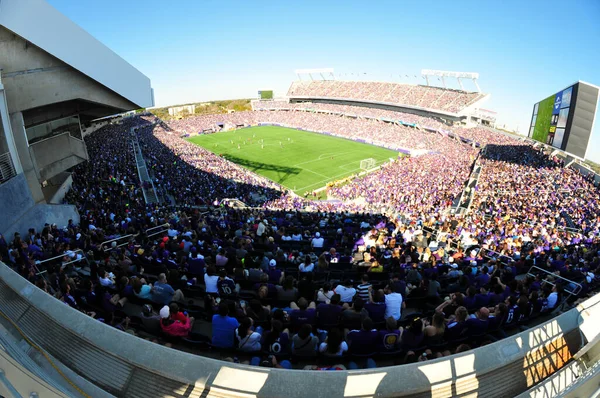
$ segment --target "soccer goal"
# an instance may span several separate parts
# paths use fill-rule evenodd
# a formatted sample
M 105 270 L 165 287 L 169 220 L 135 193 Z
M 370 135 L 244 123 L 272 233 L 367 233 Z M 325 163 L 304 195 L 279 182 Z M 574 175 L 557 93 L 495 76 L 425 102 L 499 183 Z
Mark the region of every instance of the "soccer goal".
M 376 163 L 376 160 L 372 158 L 367 158 L 369 159 L 365 159 L 361 160 L 360 165 L 360 169 L 365 170 L 369 170 L 375 167 Z

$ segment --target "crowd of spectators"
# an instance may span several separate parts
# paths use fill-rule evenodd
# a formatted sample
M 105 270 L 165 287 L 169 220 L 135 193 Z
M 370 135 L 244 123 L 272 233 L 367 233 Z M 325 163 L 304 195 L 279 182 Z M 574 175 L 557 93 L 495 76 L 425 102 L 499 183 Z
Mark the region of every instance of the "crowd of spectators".
M 554 245 L 577 244 L 582 241 L 592 239 L 599 234 L 600 228 L 599 210 L 600 206 L 600 194 L 593 180 L 593 175 L 585 176 L 573 169 L 565 167 L 562 160 L 549 156 L 539 149 L 526 145 L 488 145 L 480 160 L 482 170 L 474 193 L 472 218 L 477 218 L 477 228 L 494 225 L 496 229 L 496 234 L 489 232 L 485 239 L 491 242 L 501 236 L 513 235 L 516 241 L 537 242 L 536 251 L 546 250 Z
M 280 124 L 285 126 L 319 132 L 365 142 L 396 149 L 413 150 L 436 150 L 444 147 L 444 137 L 438 134 L 430 133 L 424 133 L 415 128 L 373 119 L 359 119 L 355 117 L 342 117 L 335 115 L 309 112 L 269 111 L 256 111 L 227 114 L 197 116 L 169 123 L 170 127 L 179 132 L 192 133 L 200 133 L 206 131 L 219 131 L 240 126 L 249 126 L 264 123 Z
M 303 102 L 297 103 L 291 103 L 287 101 L 277 100 L 271 101 L 254 101 L 252 104 L 254 110 L 300 110 L 310 112 L 318 111 L 338 115 L 344 115 L 353 117 L 357 116 L 416 124 L 421 128 L 437 131 L 444 135 L 453 134 L 471 141 L 477 142 L 482 145 L 489 144 L 508 144 L 516 142 L 516 138 L 510 137 L 484 127 L 476 127 L 468 128 L 457 126 L 449 126 L 441 121 L 433 118 L 402 112 L 368 107 L 322 103 Z
M 138 129 L 140 144 L 145 157 L 147 166 L 152 172 L 155 186 L 159 189 L 164 189 L 179 205 L 198 205 L 218 202 L 225 198 L 236 198 L 248 204 L 261 203 L 268 199 L 273 199 L 281 195 L 282 188 L 278 184 L 251 172 L 201 147 L 180 138 L 178 134 L 168 130 L 161 124 L 143 126 Z
M 313 81 L 299 81 L 293 82 L 288 91 L 287 96 L 293 98 L 299 97 L 304 98 L 327 98 L 364 100 L 418 107 L 456 113 L 471 105 L 482 98 L 485 94 L 431 86 L 401 84 L 396 83 L 353 81 L 319 80 Z
M 339 188 L 331 188 L 327 191 L 333 197 L 344 200 L 351 200 L 362 197 L 372 210 L 386 208 L 410 218 L 424 217 L 429 214 L 439 214 L 446 211 L 461 194 L 464 188 L 465 182 L 469 176 L 473 162 L 477 154 L 477 150 L 448 139 L 443 152 L 434 156 L 425 156 L 401 158 L 385 165 L 379 170 L 358 178 Z
M 409 363 L 448 355 L 501 339 L 506 333 L 558 308 L 572 284 L 559 282 L 561 276 L 585 286 L 576 298 L 583 298 L 595 288 L 599 264 L 597 240 L 578 246 L 564 246 L 542 253 L 531 249 L 504 262 L 486 257 L 474 241 L 453 249 L 449 241 L 437 241 L 424 227 L 367 214 L 238 210 L 218 207 L 205 214 L 191 210 L 152 210 L 144 215 L 131 214 L 127 232 L 141 232 L 121 245 L 101 245 L 100 229 L 86 221 L 62 229 L 48 225 L 40 232 L 32 229 L 26 237 L 16 236 L 10 244 L 1 239 L 2 259 L 35 284 L 73 308 L 130 333 L 176 347 L 197 347 L 201 342 L 208 354 L 261 366 L 291 367 L 308 363 L 309 368 L 346 368 L 373 367 L 380 363 Z M 167 213 L 169 231 L 149 239 L 143 235 L 143 225 L 152 225 L 152 217 Z M 516 279 L 533 263 L 549 271 L 532 278 Z M 77 249 L 90 261 L 89 275 L 78 272 Z M 63 258 L 42 264 L 34 262 L 63 254 Z M 100 206 L 107 210 L 118 205 L 110 200 Z M 35 273 L 43 265 L 47 278 Z
M 187 345 L 236 361 L 245 355 L 252 365 L 289 368 L 308 360 L 310 369 L 370 368 L 380 363 L 410 363 L 463 351 L 498 339 L 541 316 L 548 316 L 566 300 L 583 299 L 597 288 L 600 263 L 599 193 L 591 180 L 529 145 L 489 143 L 478 159 L 481 170 L 470 213 L 452 216 L 447 212 L 463 188 L 479 150 L 442 135 L 379 121 L 308 112 L 259 111 L 188 118 L 171 127 L 152 117 L 134 117 L 103 127 L 85 138 L 91 161 L 76 167 L 67 201 L 76 205 L 81 217 L 80 225 L 46 225 L 39 231 L 33 227 L 26 236 L 0 237 L 1 259 L 34 284 L 72 307 L 106 323 L 151 340 L 179 347 Z M 436 153 L 397 160 L 372 173 L 330 191 L 339 201 L 310 201 L 284 192 L 279 186 L 182 139 L 179 130 L 187 127 L 199 131 L 228 123 L 240 127 L 266 121 L 388 144 L 398 141 Z M 136 133 L 153 180 L 175 203 L 145 205 L 131 147 L 131 129 Z M 240 209 L 217 206 L 221 198 L 235 197 L 259 207 Z M 534 264 L 541 270 L 526 278 L 521 277 Z M 157 234 L 149 235 L 148 230 L 159 226 Z

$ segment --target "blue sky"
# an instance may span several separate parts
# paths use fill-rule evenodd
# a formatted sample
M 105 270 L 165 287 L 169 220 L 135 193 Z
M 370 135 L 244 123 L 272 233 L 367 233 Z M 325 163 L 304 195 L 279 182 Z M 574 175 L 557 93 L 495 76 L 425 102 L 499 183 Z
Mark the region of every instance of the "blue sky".
M 493 97 L 482 107 L 499 112 L 499 122 L 524 132 L 528 129 L 533 104 L 579 80 L 600 85 L 600 0 L 526 1 L 371 1 L 179 1 L 49 0 L 50 3 L 149 77 L 155 90 L 156 103 L 160 106 L 197 101 L 255 97 L 259 89 L 273 88 L 277 95 L 283 95 L 295 77 L 293 69 L 332 67 L 337 75 L 361 74 L 363 79 L 421 83 L 420 78 L 406 79 L 404 75 L 419 76 L 421 69 L 479 72 L 481 89 Z M 600 120 L 597 121 L 588 156 L 600 163 Z M 466 89 L 475 89 L 472 84 L 466 83 Z

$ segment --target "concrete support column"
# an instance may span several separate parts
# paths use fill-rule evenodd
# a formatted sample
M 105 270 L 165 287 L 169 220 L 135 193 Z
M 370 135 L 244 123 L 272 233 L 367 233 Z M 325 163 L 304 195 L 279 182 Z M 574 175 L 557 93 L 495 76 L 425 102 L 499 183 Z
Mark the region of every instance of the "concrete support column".
M 29 150 L 22 112 L 15 112 L 10 115 L 10 120 L 12 129 L 12 133 L 23 171 L 32 194 L 32 197 L 35 203 L 45 203 L 45 199 L 41 188 L 41 184 L 34 159 Z
M 4 132 L 5 141 L 7 148 L 6 148 L 10 154 L 12 161 L 16 174 L 23 172 L 22 167 L 13 137 L 10 121 L 8 113 L 8 107 L 6 102 L 6 98 L 3 85 L 0 80 L 0 131 Z M 4 145 L 1 142 L 0 145 Z

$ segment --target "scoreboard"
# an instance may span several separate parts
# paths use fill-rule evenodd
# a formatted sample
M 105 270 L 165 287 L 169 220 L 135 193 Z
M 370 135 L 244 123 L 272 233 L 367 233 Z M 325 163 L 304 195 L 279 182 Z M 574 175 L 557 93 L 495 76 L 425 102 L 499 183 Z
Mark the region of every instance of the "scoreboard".
M 264 100 L 269 99 L 273 99 L 273 90 L 260 90 L 259 89 L 258 94 L 259 99 Z
M 580 81 L 548 97 L 534 105 L 528 137 L 566 152 L 578 158 L 585 159 L 594 123 L 599 94 L 599 87 Z

